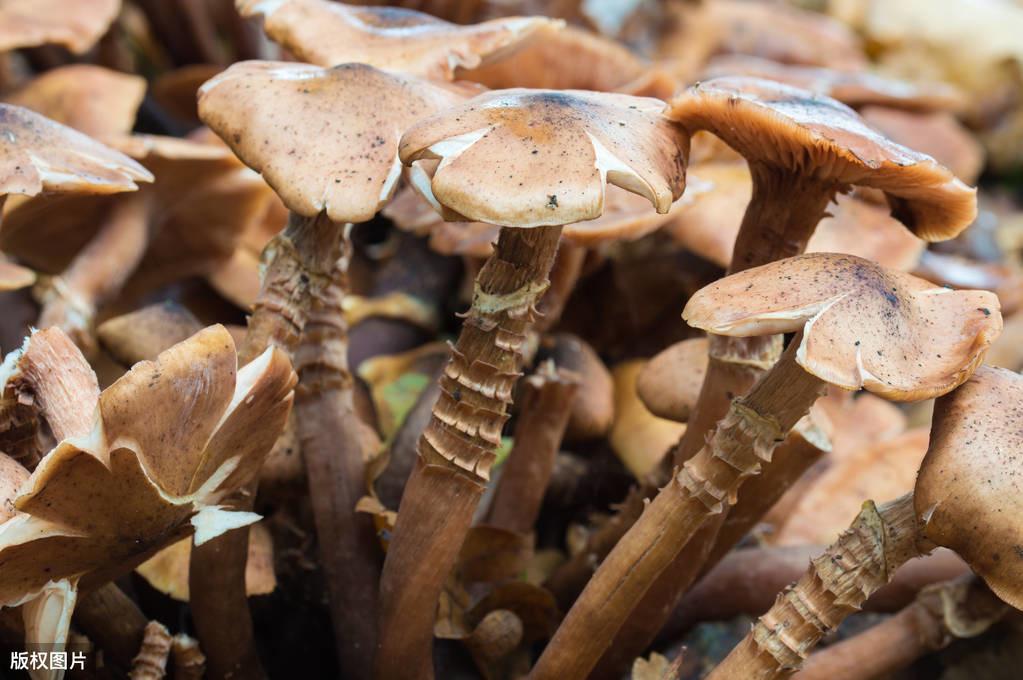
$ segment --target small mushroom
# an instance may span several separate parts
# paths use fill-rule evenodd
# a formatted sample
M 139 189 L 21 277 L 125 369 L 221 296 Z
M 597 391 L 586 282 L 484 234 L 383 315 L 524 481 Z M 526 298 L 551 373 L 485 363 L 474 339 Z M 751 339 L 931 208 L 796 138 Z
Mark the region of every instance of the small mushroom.
M 653 471 L 663 456 L 678 440 L 685 428 L 683 424 L 659 417 L 649 411 L 637 394 L 637 380 L 647 363 L 639 359 L 620 363 L 611 371 L 615 382 L 615 414 L 614 423 L 608 436 L 612 448 L 624 465 L 635 478 L 642 479 Z
M 149 306 L 105 321 L 97 329 L 98 339 L 105 349 L 122 365 L 131 366 L 140 361 L 153 359 L 161 352 L 193 335 L 202 328 L 200 322 L 187 309 L 169 301 L 161 304 Z
M 3 0 L 0 4 L 0 51 L 5 51 L 48 44 L 57 44 L 65 47 L 75 54 L 85 53 L 100 39 L 117 16 L 121 6 L 121 0 Z
M 353 6 L 321 0 L 237 0 L 236 5 L 243 16 L 262 15 L 267 34 L 302 60 L 325 67 L 352 62 L 360 62 L 386 70 L 441 80 L 454 80 L 456 68 L 471 69 L 500 56 L 545 29 L 557 29 L 562 22 L 540 17 L 509 17 L 464 26 L 453 24 L 421 12 L 402 8 Z
M 672 345 L 647 362 L 638 377 L 636 387 L 638 395 L 647 408 L 656 416 L 680 422 L 687 422 L 691 413 L 697 402 L 708 364 L 708 342 L 706 338 L 693 338 Z
M 1002 327 L 995 296 L 985 291 L 951 291 L 850 256 L 813 253 L 733 274 L 695 293 L 682 315 L 690 324 L 714 334 L 748 335 L 793 332 L 797 334 L 780 359 L 747 395 L 735 401 L 703 448 L 676 473 L 597 570 L 533 670 L 533 678 L 585 677 L 643 594 L 699 529 L 736 502 L 738 491 L 747 477 L 765 473 L 775 448 L 830 383 L 848 389 L 864 389 L 898 400 L 920 400 L 946 393 L 967 380 Z

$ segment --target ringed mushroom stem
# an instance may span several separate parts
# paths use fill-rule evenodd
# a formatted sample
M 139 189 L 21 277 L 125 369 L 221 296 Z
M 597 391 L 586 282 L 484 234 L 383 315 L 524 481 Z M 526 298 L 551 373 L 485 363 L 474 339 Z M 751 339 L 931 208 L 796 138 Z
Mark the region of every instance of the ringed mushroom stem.
M 245 586 L 245 569 L 248 553 L 248 529 L 230 531 L 200 546 L 192 546 L 189 574 L 192 614 L 199 640 L 207 658 L 207 676 L 213 679 L 245 677 L 257 680 L 266 677 L 257 653 Z M 330 252 L 338 235 L 332 222 L 321 215 L 309 218 L 292 213 L 285 229 L 268 243 L 262 254 L 263 270 L 261 290 L 254 304 L 245 339 L 238 351 L 239 363 L 243 365 L 258 357 L 268 346 L 278 346 L 292 356 L 304 326 L 309 303 L 309 279 L 303 263 L 316 261 L 317 253 Z M 226 502 L 235 510 L 252 510 L 256 489 L 251 485 Z
M 586 678 L 642 597 L 695 534 L 736 502 L 736 495 L 744 480 L 760 472 L 761 466 L 770 462 L 772 453 L 790 429 L 804 416 L 827 384 L 803 370 L 795 360 L 801 336 L 797 335 L 774 367 L 764 375 L 747 395 L 735 401 L 703 448 L 680 468 L 602 563 L 562 623 L 530 675 L 531 679 Z
M 310 300 L 303 332 L 295 352 L 294 366 L 299 377 L 295 400 L 297 431 L 303 456 L 322 563 L 326 578 L 339 663 L 345 674 L 354 677 L 370 677 L 376 641 L 378 576 L 381 559 L 376 533 L 370 515 L 355 512 L 355 504 L 365 491 L 365 466 L 359 431 L 361 424 L 354 407 L 353 378 L 348 368 L 347 327 L 341 305 L 348 289 L 347 270 L 351 256 L 350 227 L 322 220 L 319 227 L 333 236 L 323 240 L 330 245 L 317 251 L 315 261 L 304 262 Z
M 821 555 L 813 560 L 800 580 L 779 594 L 772 608 L 759 619 L 747 635 L 709 676 L 707 680 L 766 680 L 789 677 L 796 672 L 812 648 L 847 617 L 860 609 L 867 598 L 890 581 L 899 567 L 910 559 L 929 552 L 934 546 L 922 538 L 911 493 L 879 507 L 869 500 L 847 530 Z
M 955 581 L 936 584 L 923 590 L 914 601 L 893 616 L 861 633 L 809 656 L 801 671 L 793 676 L 798 680 L 860 680 L 886 676 L 905 668 L 924 655 L 945 648 L 955 639 L 979 635 L 1004 616 L 1008 609 L 977 577 L 972 575 Z
M 761 472 L 746 481 L 737 502 L 716 521 L 708 522 L 685 546 L 673 562 L 648 590 L 619 632 L 610 648 L 605 652 L 593 674 L 594 679 L 620 677 L 624 669 L 652 643 L 675 609 L 675 600 L 718 563 L 757 523 L 791 484 L 821 457 L 821 449 L 807 439 L 797 426 L 773 452 L 770 462 L 763 465 Z
M 76 624 L 105 654 L 116 665 L 126 670 L 131 668 L 132 662 L 141 645 L 148 620 L 136 604 L 115 583 L 107 583 L 99 588 L 79 597 L 73 616 Z
M 52 281 L 51 287 L 45 293 L 38 324 L 43 328 L 56 326 L 64 330 L 87 355 L 96 351 L 93 323 L 99 307 L 118 293 L 126 281 L 135 271 L 146 251 L 149 242 L 147 192 L 141 191 L 118 198 L 111 207 L 98 232 L 74 258 L 66 270 Z
M 545 290 L 558 247 L 561 226 L 528 229 L 502 228 L 494 252 L 477 275 L 472 303 L 448 363 L 440 379 L 441 393 L 418 445 L 418 460 L 406 485 L 381 578 L 379 642 L 375 676 L 384 680 L 403 677 L 432 678 L 432 630 L 438 598 L 456 559 L 489 476 L 514 386 L 520 373 L 524 346 L 536 316 L 535 307 Z
M 574 374 L 554 367 L 553 362 L 544 362 L 535 374 L 522 381 L 518 421 L 514 433 L 514 443 L 502 471 L 488 515 L 487 524 L 525 535 L 533 531 L 552 472 L 555 460 L 571 413 L 570 407 L 579 384 Z

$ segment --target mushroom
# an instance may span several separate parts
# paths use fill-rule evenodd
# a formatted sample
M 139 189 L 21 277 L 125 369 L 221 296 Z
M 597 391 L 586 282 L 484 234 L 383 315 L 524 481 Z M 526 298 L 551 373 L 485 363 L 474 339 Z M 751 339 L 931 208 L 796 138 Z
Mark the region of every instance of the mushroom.
M 112 137 L 129 133 L 134 125 L 136 114 L 145 93 L 146 84 L 143 78 L 114 71 L 90 64 L 74 64 L 53 69 L 40 75 L 22 87 L 4 96 L 6 102 L 40 112 L 55 121 L 106 142 Z
M 514 384 L 520 371 L 522 349 L 556 254 L 562 225 L 598 217 L 602 212 L 607 181 L 648 198 L 660 214 L 666 212 L 683 191 L 688 139 L 660 115 L 663 102 L 617 94 L 576 91 L 510 90 L 484 94 L 415 125 L 404 134 L 400 146 L 401 161 L 412 166 L 413 185 L 447 218 L 482 221 L 503 226 L 495 250 L 476 278 L 473 301 L 443 377 L 440 397 L 419 445 L 419 461 L 406 486 L 381 580 L 381 633 L 376 672 L 383 677 L 412 674 L 425 678 L 431 677 L 431 644 L 435 605 L 489 476 Z M 440 160 L 432 174 L 421 162 Z
M 879 106 L 916 112 L 959 111 L 965 107 L 965 96 L 958 88 L 944 83 L 913 83 L 863 71 L 846 71 L 784 64 L 748 55 L 732 55 L 714 58 L 707 64 L 701 79 L 712 79 L 724 76 L 745 76 L 774 81 L 833 98 L 852 107 Z
M 937 399 L 928 450 L 919 472 L 914 491 L 880 507 L 868 500 L 855 520 L 834 544 L 813 561 L 803 576 L 779 595 L 773 607 L 757 621 L 749 634 L 708 677 L 714 680 L 725 678 L 764 678 L 789 677 L 819 640 L 857 610 L 867 597 L 887 583 L 899 565 L 940 545 L 956 551 L 999 599 L 1016 608 L 1022 607 L 1019 560 L 1011 558 L 1020 542 L 1020 529 L 1014 518 L 1019 510 L 1018 459 L 1005 453 L 1018 451 L 1022 445 L 1018 427 L 1020 398 L 1023 394 L 1023 379 L 1016 373 L 984 366 L 958 390 Z
M 121 0 L 3 0 L 0 4 L 0 51 L 4 51 L 47 44 L 57 44 L 65 47 L 75 54 L 81 54 L 87 51 L 101 38 L 118 14 L 121 4 Z
M 130 570 L 159 548 L 194 532 L 201 543 L 227 530 L 252 523 L 258 515 L 225 511 L 219 501 L 248 482 L 283 426 L 291 405 L 294 376 L 286 358 L 272 349 L 238 372 L 233 342 L 223 327 L 211 327 L 166 351 L 154 362 L 140 363 L 101 394 L 96 387 L 67 377 L 92 375 L 84 359 L 58 329 L 38 332 L 29 337 L 24 348 L 8 356 L 4 366 L 15 366 L 40 400 L 42 412 L 60 443 L 45 456 L 13 500 L 15 514 L 0 526 L 0 557 L 5 563 L 5 577 L 0 587 L 0 601 L 5 607 L 36 602 L 25 609 L 27 625 L 47 634 L 46 642 L 64 640 L 77 589 L 93 589 Z M 39 364 L 48 357 L 59 358 L 59 364 Z
M 585 677 L 636 604 L 697 531 L 736 502 L 738 490 L 747 478 L 770 471 L 772 452 L 796 422 L 805 415 L 828 383 L 847 389 L 865 389 L 891 399 L 906 401 L 927 399 L 953 390 L 970 376 L 1002 325 L 996 296 L 986 291 L 950 291 L 903 273 L 887 271 L 863 259 L 833 254 L 808 254 L 736 273 L 700 290 L 690 300 L 682 316 L 692 325 L 712 333 L 739 336 L 784 332 L 797 333 L 782 356 L 747 395 L 735 401 L 703 448 L 679 469 L 595 573 L 534 668 L 531 678 Z
M 669 451 L 685 430 L 685 425 L 675 421 L 666 419 L 650 412 L 637 394 L 637 384 L 639 377 L 648 367 L 644 360 L 630 360 L 614 366 L 611 373 L 615 383 L 614 422 L 607 437 L 612 449 L 628 471 L 637 479 L 641 480 L 654 471 L 664 454 Z
M 454 80 L 456 69 L 471 69 L 497 58 L 545 30 L 560 28 L 562 22 L 541 17 L 508 17 L 465 26 L 453 24 L 421 12 L 402 8 L 353 6 L 322 0 L 235 0 L 238 11 L 244 16 L 263 15 L 266 34 L 304 61 L 324 67 L 358 61 L 381 69 L 440 80 Z
M 694 338 L 674 344 L 654 357 L 644 366 L 637 379 L 636 388 L 639 397 L 653 415 L 679 422 L 686 422 L 696 404 L 707 367 L 707 356 L 708 340 L 704 338 Z
M 566 333 L 556 333 L 546 337 L 541 343 L 540 352 L 541 357 L 549 357 L 559 366 L 575 374 L 580 383 L 571 404 L 569 418 L 565 435 L 566 441 L 576 442 L 604 437 L 611 429 L 614 417 L 614 386 L 611 374 L 595 350 L 580 337 Z
M 342 666 L 368 678 L 371 651 L 376 647 L 374 626 L 378 569 L 378 544 L 370 517 L 354 515 L 355 502 L 365 493 L 363 459 L 347 361 L 347 331 L 342 306 L 347 290 L 347 265 L 352 253 L 346 223 L 368 221 L 387 202 L 396 187 L 402 167 L 397 157 L 399 134 L 415 121 L 461 100 L 460 91 L 412 76 L 386 72 L 364 64 L 345 64 L 327 69 L 307 64 L 250 61 L 235 64 L 202 86 L 199 97 L 199 115 L 249 167 L 263 175 L 291 213 L 285 230 L 265 246 L 263 284 L 250 321 L 246 345 L 255 348 L 277 344 L 292 353 L 301 380 L 296 402 L 296 417 L 331 600 L 332 617 Z M 211 568 L 224 560 L 211 551 L 193 550 L 191 587 L 200 608 L 219 598 L 226 577 L 234 580 L 232 603 L 223 609 L 242 617 L 246 605 L 242 589 L 244 546 L 240 541 L 230 571 Z M 228 669 L 252 647 L 226 639 L 218 632 L 228 625 L 219 608 L 195 611 L 210 669 Z M 210 569 L 201 568 L 198 561 L 211 560 Z

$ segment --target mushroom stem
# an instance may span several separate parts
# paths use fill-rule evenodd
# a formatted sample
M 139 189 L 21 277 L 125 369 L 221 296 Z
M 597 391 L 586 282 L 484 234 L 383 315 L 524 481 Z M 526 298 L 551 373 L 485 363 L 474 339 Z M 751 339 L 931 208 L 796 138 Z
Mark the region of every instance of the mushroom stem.
M 905 668 L 924 655 L 945 648 L 954 640 L 979 635 L 1004 616 L 1009 607 L 995 596 L 977 577 L 971 575 L 962 579 L 933 585 L 923 590 L 914 601 L 895 615 L 859 634 L 812 655 L 794 677 L 799 680 L 863 680 L 887 676 Z
M 99 306 L 118 293 L 127 279 L 134 273 L 145 252 L 149 242 L 146 192 L 140 192 L 120 197 L 114 203 L 96 235 L 75 257 L 67 269 L 59 276 L 53 279 L 50 287 L 45 293 L 38 323 L 41 328 L 56 326 L 65 331 L 86 354 L 94 353 L 96 346 L 93 324 Z
M 303 268 L 309 280 L 309 308 L 301 338 L 295 351 L 295 368 L 299 378 L 295 402 L 295 419 L 305 467 L 321 559 L 327 583 L 340 667 L 350 677 L 370 677 L 376 640 L 378 576 L 381 561 L 379 545 L 370 515 L 355 512 L 355 503 L 365 492 L 366 485 L 360 421 L 354 409 L 352 376 L 348 368 L 347 327 L 341 305 L 347 290 L 347 271 L 352 251 L 348 227 L 323 222 L 320 227 L 334 234 L 329 247 L 316 252 L 316 261 L 306 261 Z
M 207 675 L 212 679 L 243 677 L 255 680 L 265 677 L 256 649 L 245 585 L 245 569 L 248 553 L 248 529 L 230 531 L 200 546 L 193 546 L 190 559 L 190 605 L 198 636 L 207 658 Z M 262 255 L 264 270 L 261 290 L 254 305 L 245 340 L 238 351 L 239 363 L 244 365 L 261 354 L 268 346 L 278 346 L 292 355 L 303 330 L 309 303 L 309 277 L 304 270 L 304 262 L 316 262 L 318 253 L 331 252 L 338 235 L 332 222 L 323 215 L 309 218 L 292 213 L 285 229 L 267 244 Z M 250 487 L 228 501 L 235 510 L 251 510 L 256 490 Z
M 534 375 L 522 381 L 519 414 L 514 435 L 514 443 L 508 458 L 504 465 L 489 512 L 487 524 L 526 535 L 531 532 L 537 519 L 570 414 L 570 407 L 579 383 L 573 373 L 554 367 L 553 362 L 544 362 Z
M 130 671 L 128 675 L 129 680 L 160 680 L 166 676 L 166 668 L 172 645 L 172 638 L 167 628 L 156 621 L 150 621 L 145 627 L 144 636 L 137 654 L 132 662 Z
M 911 493 L 880 507 L 868 500 L 850 527 L 820 556 L 814 559 L 800 580 L 780 594 L 772 608 L 755 623 L 751 631 L 709 676 L 708 680 L 754 679 L 765 680 L 792 676 L 819 640 L 851 614 L 859 610 L 867 597 L 889 582 L 898 568 L 910 559 L 928 552 L 934 546 L 922 538 Z
M 698 623 L 706 621 L 725 621 L 740 615 L 760 616 L 770 608 L 777 593 L 801 576 L 810 560 L 824 552 L 825 546 L 800 546 L 756 547 L 734 550 L 704 576 L 685 596 L 675 609 L 669 622 L 658 636 L 660 640 L 676 639 Z M 922 588 L 935 583 L 956 578 L 968 572 L 966 564 L 952 551 L 940 548 L 929 555 L 911 560 L 897 570 L 892 581 L 869 597 L 864 603 L 864 609 L 876 612 L 894 612 L 908 605 Z
M 745 478 L 758 474 L 762 465 L 770 462 L 773 451 L 824 390 L 825 383 L 804 371 L 795 360 L 801 336 L 795 337 L 777 364 L 744 397 L 736 400 L 703 449 L 676 472 L 602 564 L 567 615 L 530 676 L 533 680 L 585 678 L 610 644 L 637 603 L 693 536 L 736 501 L 736 495 Z
M 376 671 L 377 678 L 432 677 L 431 645 L 437 600 L 452 568 L 486 484 L 519 372 L 526 338 L 535 317 L 535 306 L 548 286 L 548 277 L 557 251 L 561 228 L 556 226 L 529 229 L 503 228 L 493 253 L 477 276 L 472 304 L 441 380 L 441 393 L 418 447 L 418 460 L 405 488 L 381 579 L 381 611 Z
M 761 472 L 745 481 L 737 503 L 718 520 L 710 522 L 693 536 L 669 566 L 644 595 L 618 633 L 613 644 L 604 654 L 593 675 L 594 679 L 620 677 L 623 670 L 652 643 L 675 609 L 676 599 L 688 590 L 693 583 L 721 560 L 753 527 L 792 483 L 820 458 L 822 448 L 812 425 L 802 420 L 775 450 L 769 462 L 763 465 Z
M 122 669 L 129 669 L 135 656 L 141 645 L 148 620 L 136 604 L 114 583 L 107 584 L 80 597 L 75 608 L 74 617 L 75 623 L 106 656 Z

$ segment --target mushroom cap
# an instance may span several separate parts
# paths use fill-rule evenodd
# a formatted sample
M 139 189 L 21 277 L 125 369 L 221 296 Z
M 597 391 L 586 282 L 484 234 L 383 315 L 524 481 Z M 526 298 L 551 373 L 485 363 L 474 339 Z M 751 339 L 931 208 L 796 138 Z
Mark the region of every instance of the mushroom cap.
M 72 64 L 47 71 L 32 80 L 24 86 L 4 97 L 5 102 L 33 110 L 55 121 L 100 139 L 129 133 L 134 125 L 137 111 L 145 94 L 146 82 L 142 77 L 122 73 L 90 64 Z
M 685 167 L 689 139 L 660 113 L 665 104 L 659 100 L 611 93 L 517 89 L 484 93 L 456 107 L 427 118 L 404 132 L 399 148 L 401 161 L 413 166 L 412 183 L 432 204 L 468 221 L 481 221 L 503 226 L 526 227 L 567 224 L 597 218 L 603 213 L 606 182 L 646 197 L 660 214 L 666 214 L 685 189 Z M 424 159 L 441 159 L 430 178 L 422 163 Z
M 215 325 L 162 353 L 156 361 L 139 363 L 100 395 L 98 404 L 83 399 L 76 406 L 87 415 L 92 428 L 67 437 L 41 461 L 14 501 L 18 514 L 0 526 L 0 558 L 5 564 L 5 577 L 0 586 L 0 602 L 10 606 L 37 592 L 50 580 L 81 578 L 84 588 L 104 583 L 135 566 L 155 551 L 196 530 L 199 543 L 230 529 L 252 523 L 259 516 L 225 511 L 216 506 L 220 499 L 250 481 L 288 418 L 295 378 L 286 356 L 273 348 L 237 371 L 234 345 L 227 330 Z
M 263 176 L 292 212 L 311 217 L 323 211 L 335 222 L 360 222 L 369 220 L 392 195 L 400 175 L 397 147 L 401 133 L 415 121 L 462 100 L 457 92 L 414 77 L 389 73 L 364 64 L 346 64 L 327 69 L 305 64 L 250 61 L 235 64 L 200 88 L 199 115 L 247 165 Z
M 614 421 L 607 438 L 616 455 L 633 476 L 639 479 L 652 472 L 666 452 L 677 442 L 686 429 L 686 425 L 652 415 L 638 397 L 636 389 L 637 379 L 646 362 L 642 360 L 630 360 L 612 367 L 614 386 Z
M 594 348 L 581 338 L 570 333 L 555 333 L 546 337 L 541 346 L 542 356 L 549 356 L 558 368 L 570 371 L 579 379 L 579 386 L 573 397 L 565 437 L 566 441 L 573 442 L 596 439 L 605 436 L 611 428 L 614 420 L 615 386 L 610 372 Z
M 0 291 L 9 291 L 18 290 L 33 285 L 36 280 L 36 273 L 32 270 L 15 264 L 6 260 L 0 259 Z
M 709 345 L 706 337 L 688 339 L 674 344 L 657 354 L 646 363 L 637 379 L 637 393 L 648 410 L 656 416 L 679 422 L 687 422 L 699 398 L 709 359 Z
M 565 26 L 561 31 L 547 33 L 541 40 L 531 41 L 513 54 L 496 62 L 479 67 L 463 74 L 466 79 L 480 83 L 491 89 L 529 88 L 558 90 L 571 89 L 603 91 L 613 91 L 642 77 L 647 68 L 644 62 L 631 51 L 616 41 L 574 26 Z
M 190 311 L 175 302 L 169 300 L 162 303 L 150 305 L 126 314 L 107 319 L 97 327 L 97 335 L 100 342 L 115 360 L 129 367 L 140 361 L 152 359 L 161 352 L 193 335 L 203 327 Z
M 954 86 L 943 83 L 913 83 L 863 71 L 846 71 L 784 64 L 748 55 L 730 55 L 716 57 L 706 65 L 701 80 L 707 80 L 725 76 L 748 76 L 783 83 L 835 99 L 855 108 L 871 105 L 875 105 L 915 111 L 960 111 L 966 104 L 964 93 Z
M 897 144 L 867 125 L 852 109 L 830 98 L 779 83 L 748 77 L 721 77 L 694 85 L 673 98 L 665 113 L 691 131 L 709 129 L 753 163 L 767 165 L 841 187 L 856 185 L 883 190 L 896 218 L 924 240 L 939 240 L 953 237 L 976 219 L 976 189 L 970 188 L 932 158 Z
M 746 207 L 752 195 L 752 181 L 747 165 L 742 162 L 708 162 L 690 166 L 689 181 L 701 180 L 711 188 L 707 191 L 694 194 L 691 205 L 672 219 L 665 229 L 674 240 L 701 257 L 723 268 L 728 268 Z M 916 266 L 925 247 L 924 242 L 912 235 L 882 207 L 841 193 L 829 208 L 829 215 L 821 220 L 807 245 L 807 252 L 834 252 L 851 254 L 877 262 L 887 268 L 910 270 Z
M 937 400 L 932 424 L 930 448 L 920 468 L 914 494 L 914 505 L 923 525 L 923 534 L 933 542 L 956 551 L 1002 600 L 1017 608 L 1023 608 L 1023 526 L 1019 521 L 1023 508 L 1023 491 L 1021 469 L 1023 462 L 1023 376 L 1007 370 L 982 365 L 972 378 L 955 391 Z
M 76 54 L 83 54 L 100 39 L 117 16 L 121 6 L 121 0 L 0 0 L 0 51 L 5 51 L 48 44 L 57 44 L 65 47 Z
M 153 177 L 147 170 L 131 159 L 68 127 L 61 125 L 25 108 L 7 104 L 0 105 L 0 195 L 19 194 L 34 196 L 44 191 L 51 192 L 98 194 L 118 193 L 137 189 L 137 182 L 151 182 Z
M 897 401 L 923 400 L 943 394 L 963 383 L 980 363 L 987 348 L 1000 332 L 1002 321 L 997 296 L 989 291 L 951 290 L 901 272 L 887 270 L 870 261 L 847 255 L 813 252 L 730 275 L 696 292 L 687 304 L 682 316 L 693 326 L 719 335 L 750 336 L 803 331 L 796 361 L 810 373 L 827 382 L 846 389 L 864 389 Z
M 364 63 L 383 69 L 441 80 L 453 80 L 456 68 L 470 69 L 497 58 L 543 29 L 559 28 L 563 22 L 542 17 L 507 17 L 465 26 L 454 24 L 418 11 L 395 7 L 363 7 L 321 0 L 236 0 L 236 5 L 243 16 L 263 15 L 266 34 L 304 61 L 326 67 L 352 62 Z
M 28 470 L 15 460 L 4 453 L 0 453 L 0 523 L 4 522 L 16 514 L 12 501 L 16 496 L 21 486 L 28 478 L 30 474 Z

